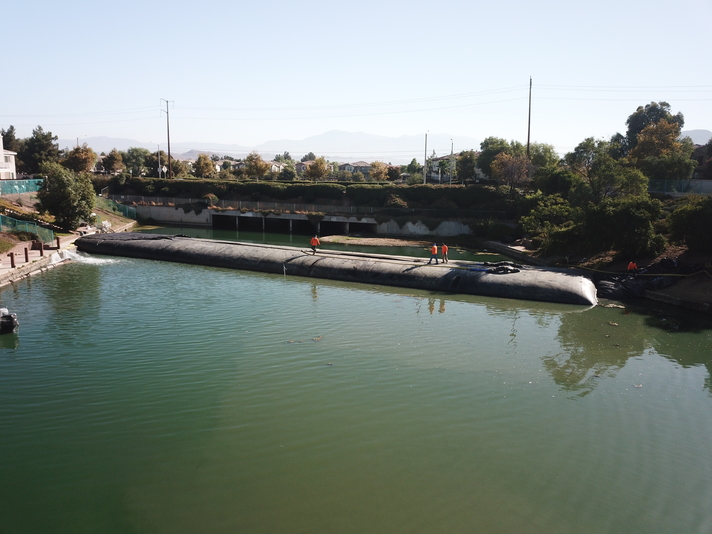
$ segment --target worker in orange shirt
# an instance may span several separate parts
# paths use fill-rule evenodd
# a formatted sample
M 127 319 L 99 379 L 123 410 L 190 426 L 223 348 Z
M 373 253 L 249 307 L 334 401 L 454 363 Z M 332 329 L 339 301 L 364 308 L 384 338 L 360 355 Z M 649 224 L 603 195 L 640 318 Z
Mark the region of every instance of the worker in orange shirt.
M 316 234 L 314 236 L 310 241 L 311 248 L 313 252 L 313 256 L 316 252 L 316 247 L 320 245 L 321 244 Z
M 442 257 L 443 263 L 448 263 L 448 253 L 449 247 L 444 243 L 442 243 L 441 249 L 442 253 Z
M 428 264 L 432 264 L 431 263 L 434 258 L 437 265 L 438 263 L 438 248 L 436 243 L 433 243 L 433 244 L 430 250 L 431 254 L 430 260 L 429 260 Z
M 638 272 L 638 268 L 637 264 L 635 260 L 632 260 L 628 265 L 627 270 L 628 274 L 635 274 Z

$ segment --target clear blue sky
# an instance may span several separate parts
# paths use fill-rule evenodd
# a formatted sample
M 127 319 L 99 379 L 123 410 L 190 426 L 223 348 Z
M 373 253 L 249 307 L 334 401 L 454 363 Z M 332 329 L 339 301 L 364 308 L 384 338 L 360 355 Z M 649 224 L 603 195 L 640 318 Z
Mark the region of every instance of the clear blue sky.
M 625 120 L 639 105 L 664 100 L 686 117 L 685 129 L 712 129 L 712 74 L 709 63 L 712 0 L 600 0 L 593 2 L 511 0 L 507 2 L 350 0 L 247 0 L 242 2 L 129 0 L 122 2 L 24 0 L 4 3 L 0 11 L 4 47 L 3 81 L 0 85 L 0 127 L 16 126 L 19 137 L 28 137 L 37 124 L 64 139 L 105 136 L 165 144 L 166 130 L 163 98 L 171 101 L 171 142 L 236 143 L 250 147 L 271 139 L 301 139 L 334 129 L 390 136 L 431 133 L 468 136 L 481 140 L 491 135 L 526 142 L 529 76 L 533 77 L 532 141 L 549 143 L 566 153 L 587 137 L 606 138 L 625 129 Z

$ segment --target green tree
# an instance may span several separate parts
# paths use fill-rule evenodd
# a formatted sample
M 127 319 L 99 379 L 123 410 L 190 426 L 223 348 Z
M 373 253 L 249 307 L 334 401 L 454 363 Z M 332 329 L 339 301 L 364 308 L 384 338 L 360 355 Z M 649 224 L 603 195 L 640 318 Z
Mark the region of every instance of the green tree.
M 101 164 L 105 172 L 111 174 L 121 171 L 124 168 L 123 159 L 120 152 L 115 148 L 110 151 L 111 152 L 102 158 Z
M 456 171 L 458 180 L 463 184 L 469 181 L 474 180 L 477 175 L 477 164 L 478 154 L 473 150 L 469 150 L 467 151 L 462 151 L 458 156 L 456 162 Z
M 313 161 L 317 159 L 316 155 L 312 152 L 309 152 L 309 153 L 303 156 L 300 161 L 302 162 L 309 161 Z
M 534 188 L 539 190 L 546 195 L 560 195 L 563 199 L 568 199 L 569 191 L 581 182 L 581 178 L 568 169 L 562 168 L 558 166 L 549 166 L 541 167 L 535 171 L 533 178 L 533 184 Z
M 319 157 L 314 160 L 306 169 L 304 173 L 307 178 L 313 181 L 323 181 L 327 176 L 329 172 L 329 166 L 324 157 Z
M 524 155 L 526 152 L 525 146 L 516 141 L 509 142 L 503 139 L 494 137 L 488 137 L 480 145 L 481 150 L 477 160 L 477 165 L 484 174 L 489 177 L 493 177 L 491 167 L 492 163 L 499 153 L 504 153 L 511 155 Z
M 297 176 L 296 172 L 293 168 L 285 166 L 280 172 L 278 176 L 278 180 L 285 181 L 291 181 L 295 180 Z
M 689 251 L 707 254 L 712 253 L 712 233 L 710 229 L 712 225 L 712 197 L 690 198 L 690 201 L 674 210 L 670 217 L 670 226 L 673 239 L 679 242 L 687 244 Z
M 85 143 L 81 146 L 78 146 L 67 153 L 66 157 L 62 160 L 61 164 L 67 168 L 75 172 L 89 172 L 93 169 L 97 159 L 96 153 Z
M 557 165 L 560 159 L 553 145 L 542 143 L 530 143 L 530 159 L 533 166 L 537 168 Z
M 21 152 L 22 140 L 17 139 L 15 127 L 11 124 L 7 130 L 0 130 L 0 134 L 2 135 L 3 142 L 3 146 L 5 150 L 12 151 L 17 153 Z
M 282 163 L 290 162 L 294 161 L 288 151 L 286 151 L 282 154 L 276 154 L 274 160 L 274 161 Z
M 146 176 L 155 177 L 159 177 L 159 165 L 161 169 L 160 176 L 165 176 L 168 174 L 168 170 L 164 174 L 161 168 L 165 166 L 168 169 L 168 155 L 162 150 L 156 152 L 147 155 L 144 160 L 144 165 L 146 169 Z M 174 167 L 172 172 L 176 172 Z
M 585 211 L 585 221 L 584 240 L 593 251 L 617 250 L 623 257 L 634 257 L 646 254 L 659 254 L 664 247 L 665 239 L 661 236 L 655 234 L 653 223 L 658 219 L 662 211 L 662 203 L 656 199 L 652 199 L 646 194 L 618 198 L 606 198 L 600 203 L 596 205 L 589 205 Z
M 411 175 L 417 173 L 421 173 L 421 179 L 422 177 L 422 167 L 414 157 L 411 162 L 407 165 L 406 170 L 407 173 Z
M 50 132 L 44 132 L 41 126 L 37 126 L 33 131 L 32 136 L 24 140 L 18 153 L 19 159 L 22 164 L 22 171 L 33 174 L 38 172 L 43 162 L 59 162 L 60 152 L 58 146 L 55 142 L 58 138 Z
M 639 195 L 647 192 L 648 179 L 639 169 L 629 166 L 625 160 L 617 160 L 610 154 L 610 143 L 601 140 L 597 141 L 592 138 L 588 138 L 578 145 L 573 151 L 565 156 L 564 161 L 570 170 L 582 178 L 583 183 L 573 192 L 578 203 L 590 201 L 596 204 L 609 197 L 631 195 Z
M 131 147 L 125 152 L 121 152 L 122 160 L 127 171 L 129 172 L 134 176 L 141 176 L 146 174 L 147 170 L 145 163 L 146 158 L 150 155 L 150 151 L 144 148 Z
M 213 162 L 207 154 L 199 154 L 197 159 L 193 166 L 193 171 L 196 176 L 202 178 L 207 178 L 211 176 L 215 173 L 215 168 Z
M 43 184 L 37 193 L 38 202 L 37 206 L 40 213 L 48 213 L 54 216 L 56 224 L 66 230 L 71 231 L 76 230 L 82 221 L 93 222 L 92 216 L 95 199 L 95 194 L 90 175 L 86 173 L 76 173 L 56 163 L 44 162 L 39 172 L 45 176 Z
M 171 162 L 173 177 L 180 176 L 184 177 L 188 175 L 188 168 L 184 162 L 180 160 L 175 159 L 171 156 Z
M 266 175 L 270 171 L 270 166 L 267 162 L 263 161 L 261 157 L 258 153 L 253 151 L 245 159 L 245 173 L 248 177 L 253 178 L 258 180 Z

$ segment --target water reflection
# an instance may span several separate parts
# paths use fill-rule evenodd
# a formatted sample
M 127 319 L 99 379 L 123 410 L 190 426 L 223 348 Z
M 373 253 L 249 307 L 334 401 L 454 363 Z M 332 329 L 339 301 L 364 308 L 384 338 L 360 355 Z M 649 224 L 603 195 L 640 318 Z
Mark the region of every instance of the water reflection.
M 9 333 L 7 334 L 0 335 L 0 349 L 15 349 L 19 347 L 19 335 L 16 333 Z

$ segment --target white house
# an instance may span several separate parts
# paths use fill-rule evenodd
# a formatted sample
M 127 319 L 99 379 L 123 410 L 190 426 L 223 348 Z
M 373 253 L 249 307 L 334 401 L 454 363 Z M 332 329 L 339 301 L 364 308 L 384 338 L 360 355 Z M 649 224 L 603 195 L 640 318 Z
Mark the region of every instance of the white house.
M 4 150 L 2 136 L 0 136 L 0 180 L 7 180 L 16 179 L 16 166 L 15 159 L 16 153 L 8 150 Z

